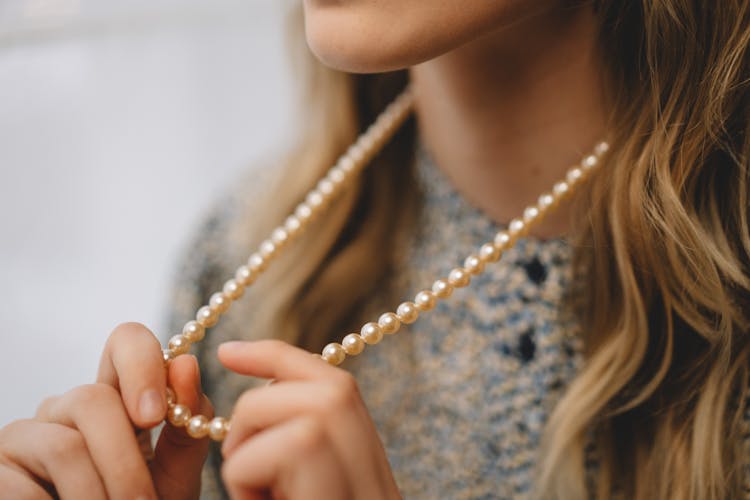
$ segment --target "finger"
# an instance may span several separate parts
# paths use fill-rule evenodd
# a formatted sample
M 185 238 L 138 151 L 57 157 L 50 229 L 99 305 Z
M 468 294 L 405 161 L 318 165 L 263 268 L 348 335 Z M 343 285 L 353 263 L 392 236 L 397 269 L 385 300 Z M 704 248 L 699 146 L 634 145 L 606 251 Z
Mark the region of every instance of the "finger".
M 330 383 L 288 382 L 246 391 L 238 400 L 233 411 L 231 429 L 223 443 L 222 452 L 225 457 L 229 456 L 239 444 L 255 433 L 289 419 L 305 414 L 318 416 L 323 420 L 330 420 L 335 417 L 329 414 L 333 412 L 348 412 L 361 406 L 359 394 L 353 378 L 345 372 L 341 372 L 340 380 L 331 381 Z M 338 423 L 328 422 L 334 425 Z
M 75 388 L 64 395 L 47 401 L 41 405 L 37 413 L 37 418 L 42 421 L 64 425 L 80 431 L 98 472 L 102 478 L 108 495 L 115 498 L 138 498 L 140 494 L 153 499 L 155 495 L 149 472 L 139 447 L 135 433 L 119 394 L 115 388 L 106 384 L 93 384 Z
M 102 356 L 97 377 L 97 382 L 111 385 L 119 389 L 130 419 L 140 428 L 150 428 L 162 421 L 167 411 L 166 398 L 166 376 L 161 347 L 155 335 L 143 325 L 136 323 L 126 323 L 117 327 L 109 337 Z
M 19 471 L 0 465 L 0 488 L 6 497 L 18 500 L 52 500 L 52 496 L 43 488 L 25 474 Z
M 50 498 L 35 480 L 53 485 L 60 498 L 77 498 L 106 499 L 105 488 L 92 460 L 83 438 L 80 433 L 68 427 L 57 424 L 38 422 L 31 420 L 23 420 L 9 424 L 0 435 L 0 447 L 8 458 L 26 472 L 26 482 L 19 483 L 19 487 L 30 493 L 36 491 L 38 496 L 40 490 L 44 496 L 36 498 Z M 16 495 L 10 495 L 3 487 L 3 494 L 16 499 Z M 33 488 L 27 481 L 34 483 L 38 488 Z
M 200 473 L 208 451 L 209 439 L 195 439 L 188 436 L 184 429 L 167 424 L 163 429 L 158 441 L 154 459 L 150 465 L 155 487 L 161 498 L 183 498 L 198 494 L 200 486 Z M 169 384 L 175 392 L 178 403 L 188 406 L 192 414 L 199 414 L 211 419 L 214 411 L 209 401 L 202 393 L 198 363 L 194 356 L 182 355 L 173 360 L 169 369 Z
M 263 498 L 257 496 L 271 489 L 276 497 L 285 498 L 352 498 L 349 485 L 343 481 L 344 476 L 339 474 L 343 469 L 343 465 L 333 452 L 333 448 L 325 443 L 329 439 L 323 427 L 314 419 L 301 417 L 283 423 L 258 434 L 246 442 L 229 458 L 225 460 L 222 470 L 222 477 L 232 498 Z
M 263 340 L 251 342 L 228 342 L 219 346 L 218 357 L 221 363 L 227 368 L 240 374 L 265 378 L 281 380 L 309 380 L 325 378 L 338 370 L 325 362 L 312 356 L 309 352 L 278 340 Z

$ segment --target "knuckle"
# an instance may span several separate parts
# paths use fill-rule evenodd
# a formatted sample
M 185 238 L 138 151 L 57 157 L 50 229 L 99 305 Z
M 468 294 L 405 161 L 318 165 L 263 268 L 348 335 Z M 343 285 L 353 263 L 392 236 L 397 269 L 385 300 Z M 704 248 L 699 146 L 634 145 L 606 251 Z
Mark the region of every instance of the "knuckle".
M 49 414 L 51 409 L 59 400 L 61 396 L 50 396 L 41 401 L 41 402 L 37 407 L 35 414 L 35 417 L 45 419 Z
M 359 388 L 355 378 L 351 373 L 346 371 L 341 370 L 333 378 L 334 384 L 347 394 L 355 396 L 359 394 Z
M 60 426 L 54 430 L 54 435 L 49 441 L 47 448 L 47 452 L 52 460 L 57 461 L 69 461 L 82 454 L 87 450 L 84 438 L 79 432 L 67 427 Z
M 293 442 L 299 456 L 306 456 L 313 455 L 322 448 L 327 440 L 324 425 L 317 419 L 311 418 L 307 418 L 300 421 L 300 425 L 297 427 Z
M 343 372 L 335 377 L 325 391 L 325 395 L 321 398 L 324 408 L 337 411 L 354 407 L 357 403 L 360 397 L 359 388 L 353 376 L 347 372 Z
M 76 387 L 67 393 L 64 397 L 69 398 L 73 404 L 83 408 L 93 405 L 115 401 L 120 399 L 119 394 L 115 388 L 107 384 L 99 383 L 95 384 L 89 384 Z
M 6 434 L 11 434 L 19 430 L 27 425 L 29 421 L 25 419 L 21 420 L 15 420 L 10 422 L 1 428 L 0 429 L 0 437 Z
M 0 444 L 7 438 L 10 436 L 14 436 L 24 434 L 29 430 L 30 426 L 34 425 L 36 422 L 30 419 L 21 419 L 12 421 L 6 425 L 0 428 Z
M 235 416 L 241 419 L 244 414 L 249 411 L 252 411 L 253 406 L 251 402 L 253 398 L 255 393 L 253 389 L 243 392 L 236 402 L 232 413 L 233 419 Z

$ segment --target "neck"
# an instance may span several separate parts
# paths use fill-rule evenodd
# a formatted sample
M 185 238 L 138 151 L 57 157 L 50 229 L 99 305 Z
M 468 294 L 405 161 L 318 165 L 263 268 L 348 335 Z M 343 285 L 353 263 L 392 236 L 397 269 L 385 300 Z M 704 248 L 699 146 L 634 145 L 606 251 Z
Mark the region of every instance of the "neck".
M 605 135 L 605 120 L 602 78 L 596 46 L 597 36 L 595 19 L 590 7 L 572 10 L 551 12 L 524 19 L 411 69 L 411 79 L 416 97 L 416 111 L 422 144 L 461 194 L 497 222 L 504 223 L 517 216 L 543 192 L 548 190 Z M 565 204 L 533 228 L 532 234 L 543 238 L 564 235 L 569 229 L 569 212 Z

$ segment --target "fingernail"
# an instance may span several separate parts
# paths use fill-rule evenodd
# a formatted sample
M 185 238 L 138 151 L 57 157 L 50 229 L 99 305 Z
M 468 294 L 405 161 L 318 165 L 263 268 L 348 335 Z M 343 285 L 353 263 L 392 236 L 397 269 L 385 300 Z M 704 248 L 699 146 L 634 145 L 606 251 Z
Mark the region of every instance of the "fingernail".
M 161 394 L 155 389 L 148 389 L 142 393 L 139 402 L 139 410 L 141 418 L 150 422 L 155 422 L 161 420 L 164 416 L 165 411 L 164 402 Z

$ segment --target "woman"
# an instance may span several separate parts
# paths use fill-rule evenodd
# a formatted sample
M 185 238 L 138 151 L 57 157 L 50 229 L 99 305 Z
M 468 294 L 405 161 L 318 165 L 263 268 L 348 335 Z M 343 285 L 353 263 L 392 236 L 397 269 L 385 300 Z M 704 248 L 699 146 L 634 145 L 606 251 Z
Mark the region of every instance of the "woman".
M 416 121 L 406 125 L 322 220 L 280 258 L 198 348 L 206 391 L 226 416 L 235 400 L 231 429 L 219 453 L 212 453 L 204 474 L 206 491 L 220 494 L 219 473 L 230 496 L 240 498 L 394 498 L 398 497 L 675 498 L 736 498 L 747 494 L 747 418 L 750 274 L 748 215 L 750 133 L 750 6 L 739 0 L 716 3 L 678 0 L 576 2 L 563 0 L 461 2 L 379 1 L 303 3 L 307 43 L 324 66 L 312 64 L 309 132 L 264 203 L 256 183 L 242 183 L 203 228 L 178 286 L 176 320 L 186 321 L 252 246 L 297 203 L 300 197 L 408 80 L 416 97 Z M 34 419 L 12 423 L 0 432 L 0 477 L 5 491 L 19 497 L 40 497 L 53 490 L 62 497 L 195 497 L 208 445 L 166 425 L 150 461 L 142 459 L 131 425 L 149 429 L 166 414 L 165 379 L 158 342 L 143 326 L 127 323 L 114 331 L 105 350 L 97 383 L 44 402 Z M 274 337 L 315 350 L 428 282 L 521 211 L 601 139 L 612 145 L 600 168 L 575 195 L 574 203 L 560 206 L 469 289 L 346 366 L 354 377 L 280 341 L 222 344 L 217 356 L 231 376 L 213 360 L 214 347 L 226 340 Z M 171 363 L 167 382 L 192 412 L 212 413 L 201 389 L 195 357 L 180 356 Z M 276 380 L 273 385 L 252 389 L 242 374 Z

